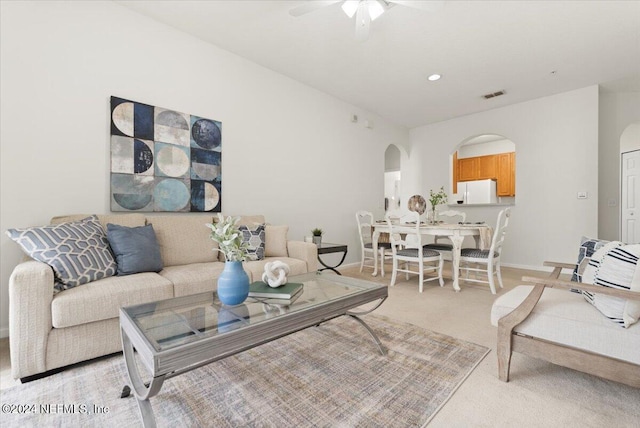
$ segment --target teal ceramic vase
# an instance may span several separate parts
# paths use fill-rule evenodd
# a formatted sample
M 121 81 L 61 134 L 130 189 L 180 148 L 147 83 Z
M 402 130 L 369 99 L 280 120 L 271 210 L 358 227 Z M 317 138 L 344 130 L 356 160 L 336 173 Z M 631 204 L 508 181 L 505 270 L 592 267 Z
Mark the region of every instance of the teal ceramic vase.
M 238 261 L 227 261 L 223 270 L 218 279 L 217 292 L 219 298 L 222 303 L 229 306 L 238 305 L 244 302 L 248 296 L 249 290 L 249 278 L 243 267 L 242 262 Z

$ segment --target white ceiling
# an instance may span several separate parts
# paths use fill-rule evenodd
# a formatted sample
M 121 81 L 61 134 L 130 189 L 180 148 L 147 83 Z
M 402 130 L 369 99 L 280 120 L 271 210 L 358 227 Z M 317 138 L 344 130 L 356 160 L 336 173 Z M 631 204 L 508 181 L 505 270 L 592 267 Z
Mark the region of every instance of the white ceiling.
M 354 22 L 345 15 L 337 3 L 296 18 L 287 12 L 305 1 L 222 1 L 161 0 L 157 1 L 116 1 L 125 6 L 338 98 L 410 128 L 455 117 L 596 84 L 612 91 L 632 90 L 640 91 L 640 1 L 446 1 L 444 7 L 435 12 L 427 12 L 397 5 L 373 22 L 368 40 L 360 43 L 355 40 Z M 485 101 L 481 95 L 505 89 L 506 95 Z M 443 74 L 441 81 L 429 82 L 426 77 L 433 73 Z

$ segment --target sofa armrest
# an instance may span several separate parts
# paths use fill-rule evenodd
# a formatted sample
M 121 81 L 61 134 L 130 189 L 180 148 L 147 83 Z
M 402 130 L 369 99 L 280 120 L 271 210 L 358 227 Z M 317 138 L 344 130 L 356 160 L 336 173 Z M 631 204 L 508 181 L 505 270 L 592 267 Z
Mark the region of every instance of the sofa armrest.
M 303 260 L 307 263 L 308 272 L 313 272 L 317 270 L 318 266 L 317 257 L 318 253 L 317 250 L 317 246 L 313 243 L 309 243 L 301 241 L 288 241 L 287 246 L 288 256 L 292 258 Z
M 552 272 L 549 276 L 549 277 L 557 279 L 561 273 L 563 268 L 564 269 L 572 270 L 576 268 L 576 264 L 560 263 L 559 262 L 545 261 L 542 266 L 553 267 L 554 269 Z
M 10 277 L 9 284 L 9 326 L 12 378 L 20 378 L 46 371 L 46 350 L 49 332 L 52 328 L 52 320 L 51 307 L 53 296 L 54 277 L 52 268 L 47 264 L 36 261 L 27 261 L 17 265 Z

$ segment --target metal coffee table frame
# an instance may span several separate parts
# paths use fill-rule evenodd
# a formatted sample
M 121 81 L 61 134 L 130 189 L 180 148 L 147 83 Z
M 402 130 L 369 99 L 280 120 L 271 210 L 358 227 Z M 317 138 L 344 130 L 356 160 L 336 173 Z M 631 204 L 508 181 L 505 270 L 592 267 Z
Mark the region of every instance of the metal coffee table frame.
M 158 394 L 165 380 L 293 333 L 325 322 L 340 316 L 346 315 L 360 323 L 368 332 L 376 344 L 380 353 L 385 356 L 386 350 L 375 333 L 359 316 L 370 313 L 379 307 L 388 297 L 388 287 L 371 283 L 358 292 L 343 296 L 296 311 L 269 318 L 255 324 L 251 324 L 230 332 L 207 337 L 160 351 L 156 350 L 130 315 L 139 305 L 120 309 L 120 318 L 123 352 L 129 377 L 140 411 L 144 427 L 156 427 L 155 419 L 149 399 Z M 311 280 L 316 275 L 324 280 L 343 285 L 357 286 L 366 282 L 332 275 L 328 277 L 315 273 L 289 278 L 291 282 L 304 282 L 303 279 Z M 209 299 L 213 301 L 215 293 L 205 293 L 197 295 L 169 299 L 195 303 Z M 140 361 L 145 365 L 152 377 L 150 383 L 145 383 L 140 374 L 134 355 L 134 349 L 138 352 Z M 356 312 L 352 309 L 379 300 L 372 308 Z

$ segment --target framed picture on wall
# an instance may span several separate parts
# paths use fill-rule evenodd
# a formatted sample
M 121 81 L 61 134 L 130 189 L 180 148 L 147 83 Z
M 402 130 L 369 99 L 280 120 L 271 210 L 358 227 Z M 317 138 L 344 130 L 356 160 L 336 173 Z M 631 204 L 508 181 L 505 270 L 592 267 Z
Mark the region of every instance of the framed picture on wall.
M 110 185 L 111 211 L 206 212 L 221 212 L 222 196 L 221 164 L 222 160 L 222 127 L 221 122 L 112 96 L 110 103 L 111 164 L 110 171 Z

